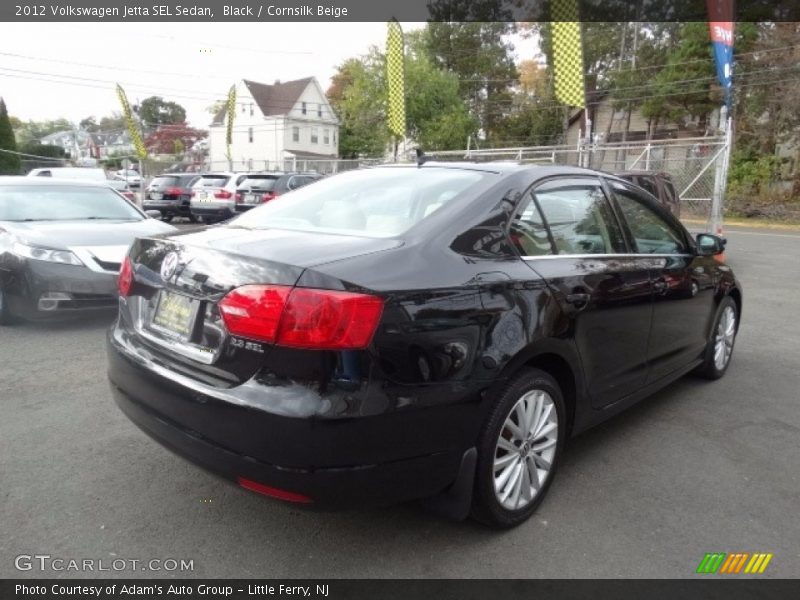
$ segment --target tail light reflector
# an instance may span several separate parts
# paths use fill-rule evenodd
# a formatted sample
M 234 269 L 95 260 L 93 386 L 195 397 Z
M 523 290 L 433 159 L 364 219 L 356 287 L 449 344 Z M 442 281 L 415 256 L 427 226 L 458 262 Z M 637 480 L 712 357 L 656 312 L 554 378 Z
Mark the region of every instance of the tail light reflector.
M 267 202 L 277 197 L 277 194 L 276 194 L 272 192 L 267 192 L 262 195 L 262 202 Z
M 230 199 L 233 195 L 230 191 L 226 190 L 218 190 L 214 192 L 214 197 L 218 199 Z
M 240 486 L 244 488 L 269 497 L 290 502 L 308 504 L 312 502 L 311 498 L 301 494 L 265 485 L 242 477 L 238 477 L 237 481 Z
M 176 195 L 178 196 L 183 194 L 183 190 L 179 187 L 170 187 L 165 190 L 166 195 Z
M 365 294 L 338 291 L 271 285 L 248 285 L 232 290 L 219 302 L 218 307 L 226 326 L 231 334 L 289 347 L 334 350 L 363 348 L 368 346 L 376 329 L 383 310 L 382 298 Z
M 237 192 L 235 196 L 235 201 L 236 203 L 240 203 L 243 202 L 243 193 L 241 192 Z
M 122 262 L 118 278 L 118 291 L 121 296 L 128 296 L 133 286 L 133 266 L 130 257 L 126 256 Z

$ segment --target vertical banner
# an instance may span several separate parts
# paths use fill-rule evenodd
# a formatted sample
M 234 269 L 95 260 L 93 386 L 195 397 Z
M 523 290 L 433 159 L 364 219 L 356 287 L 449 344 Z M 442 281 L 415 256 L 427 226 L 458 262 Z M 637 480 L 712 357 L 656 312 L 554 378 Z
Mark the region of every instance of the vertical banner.
M 583 57 L 581 31 L 581 25 L 578 19 L 578 7 L 577 0 L 552 0 L 551 9 L 551 24 L 554 74 L 555 80 L 555 93 L 557 100 L 567 105 L 582 108 L 586 107 Z
M 392 19 L 388 24 L 386 46 L 386 77 L 388 89 L 388 106 L 387 115 L 388 127 L 392 134 L 398 138 L 404 138 L 406 134 L 405 99 L 404 86 L 404 39 L 402 29 L 396 19 Z
M 709 27 L 718 79 L 724 91 L 725 97 L 725 102 L 729 115 L 732 101 L 732 70 L 734 39 L 734 0 L 707 0 L 707 4 L 709 20 Z
M 133 118 L 132 112 L 126 94 L 121 86 L 117 83 L 116 88 L 117 95 L 121 105 L 127 128 L 136 152 L 137 157 L 141 160 L 147 158 L 147 151 L 142 140 L 139 130 Z
M 233 125 L 236 113 L 236 87 L 234 83 L 231 87 L 228 94 L 227 103 L 227 119 L 226 142 L 226 156 L 230 164 L 232 160 L 231 149 L 232 141 Z M 232 165 L 229 164 L 229 167 L 232 171 Z

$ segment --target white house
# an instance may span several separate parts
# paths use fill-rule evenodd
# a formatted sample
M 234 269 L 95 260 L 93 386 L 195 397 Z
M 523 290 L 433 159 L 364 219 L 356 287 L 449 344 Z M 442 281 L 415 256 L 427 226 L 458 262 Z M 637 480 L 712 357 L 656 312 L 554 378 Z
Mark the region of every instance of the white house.
M 240 81 L 236 86 L 236 112 L 234 120 L 230 156 L 235 170 L 285 169 L 291 161 L 302 165 L 304 161 L 335 159 L 338 155 L 339 121 L 316 78 L 308 78 L 269 85 L 246 80 Z M 211 170 L 228 169 L 226 138 L 228 114 L 226 106 L 215 115 L 209 131 L 209 159 Z

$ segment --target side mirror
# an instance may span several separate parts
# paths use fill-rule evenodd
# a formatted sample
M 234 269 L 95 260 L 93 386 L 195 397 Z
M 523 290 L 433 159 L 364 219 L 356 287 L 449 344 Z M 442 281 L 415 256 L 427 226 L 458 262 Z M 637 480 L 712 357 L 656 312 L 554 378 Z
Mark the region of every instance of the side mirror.
M 162 218 L 161 217 L 161 212 L 158 210 L 146 210 L 145 213 L 149 218 L 158 219 Z
M 712 256 L 720 254 L 725 251 L 726 241 L 724 238 L 708 233 L 701 233 L 696 236 L 698 255 L 703 256 Z

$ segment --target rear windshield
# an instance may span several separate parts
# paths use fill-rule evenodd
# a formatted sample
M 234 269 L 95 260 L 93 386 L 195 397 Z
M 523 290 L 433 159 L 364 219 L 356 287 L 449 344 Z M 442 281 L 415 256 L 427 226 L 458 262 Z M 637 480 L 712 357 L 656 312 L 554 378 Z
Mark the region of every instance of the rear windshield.
M 154 178 L 151 183 L 152 186 L 160 187 L 165 186 L 175 186 L 179 184 L 179 178 L 174 176 L 160 176 Z
M 84 220 L 88 219 L 109 220 L 143 220 L 142 215 L 126 200 L 109 188 L 97 187 L 67 186 L 62 187 L 49 185 L 4 186 L 0 184 L 0 221 Z
M 399 235 L 488 176 L 485 172 L 430 167 L 422 169 L 400 168 L 370 169 L 345 173 L 331 177 L 281 196 L 277 199 L 251 210 L 232 221 L 230 225 L 257 228 L 270 227 L 303 231 L 341 233 L 372 237 L 389 237 Z
M 230 179 L 230 176 L 220 175 L 202 175 L 198 181 L 192 187 L 223 187 L 227 184 Z
M 261 190 L 269 191 L 273 190 L 278 179 L 278 176 L 270 175 L 253 175 L 250 176 L 239 184 L 239 189 L 251 189 L 253 188 Z

